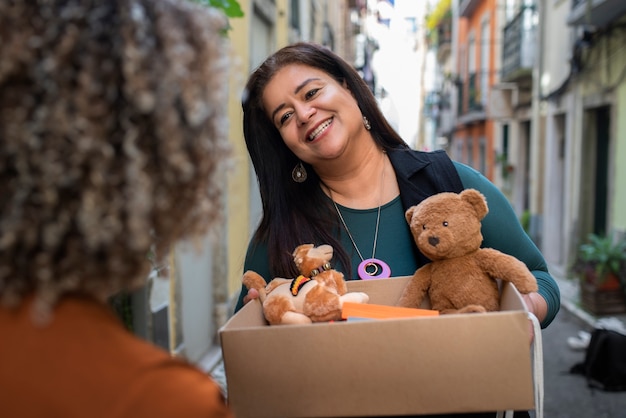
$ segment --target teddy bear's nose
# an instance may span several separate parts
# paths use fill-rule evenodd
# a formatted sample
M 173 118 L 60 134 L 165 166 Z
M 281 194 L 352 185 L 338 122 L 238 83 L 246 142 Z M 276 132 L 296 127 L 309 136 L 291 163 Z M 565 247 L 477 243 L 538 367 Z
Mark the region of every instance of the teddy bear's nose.
M 428 240 L 429 244 L 435 247 L 437 246 L 439 242 L 439 238 L 434 236 L 432 236 L 428 238 Z

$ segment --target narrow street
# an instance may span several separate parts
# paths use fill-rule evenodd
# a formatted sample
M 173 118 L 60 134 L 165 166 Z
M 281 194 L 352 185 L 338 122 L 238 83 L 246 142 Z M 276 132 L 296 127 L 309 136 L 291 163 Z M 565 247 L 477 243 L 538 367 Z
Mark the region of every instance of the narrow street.
M 585 354 L 584 350 L 574 350 L 570 348 L 567 342 L 568 337 L 576 336 L 580 330 L 591 331 L 588 325 L 567 310 L 563 308 L 550 326 L 543 331 L 544 375 L 544 418 L 626 418 L 626 392 L 606 392 L 588 387 L 585 379 L 582 375 L 571 374 L 569 371 L 572 366 L 583 361 Z

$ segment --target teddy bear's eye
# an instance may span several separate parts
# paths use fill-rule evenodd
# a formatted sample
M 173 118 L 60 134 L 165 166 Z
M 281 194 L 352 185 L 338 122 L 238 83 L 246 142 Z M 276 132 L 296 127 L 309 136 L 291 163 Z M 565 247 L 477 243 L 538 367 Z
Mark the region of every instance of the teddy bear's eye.
M 422 226 L 423 230 L 426 230 L 426 226 L 424 223 Z
M 447 221 L 443 221 L 442 225 L 445 227 L 449 226 L 448 225 L 448 222 Z

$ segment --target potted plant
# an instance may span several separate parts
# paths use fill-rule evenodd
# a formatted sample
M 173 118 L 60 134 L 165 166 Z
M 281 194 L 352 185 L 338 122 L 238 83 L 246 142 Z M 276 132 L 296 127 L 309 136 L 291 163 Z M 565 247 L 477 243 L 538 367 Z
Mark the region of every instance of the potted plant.
M 603 235 L 589 234 L 586 242 L 579 246 L 577 256 L 573 270 L 579 280 L 581 293 L 581 302 L 585 308 L 596 314 L 604 314 L 626 312 L 625 292 L 622 286 L 620 274 L 626 266 L 626 239 L 616 240 L 613 234 Z

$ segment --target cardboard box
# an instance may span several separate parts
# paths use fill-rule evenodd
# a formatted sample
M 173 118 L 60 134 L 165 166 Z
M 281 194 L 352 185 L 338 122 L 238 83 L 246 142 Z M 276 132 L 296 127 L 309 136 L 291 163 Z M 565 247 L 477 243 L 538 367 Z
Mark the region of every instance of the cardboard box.
M 334 417 L 424 414 L 534 409 L 534 393 L 529 336 L 529 322 L 523 301 L 514 286 L 504 282 L 501 291 L 501 311 L 483 314 L 460 314 L 426 317 L 276 326 L 266 325 L 259 301 L 249 303 L 229 320 L 220 331 L 220 335 L 227 382 L 228 401 L 237 417 Z M 363 291 L 369 294 L 371 303 L 395 305 L 409 277 L 348 282 L 348 291 Z

